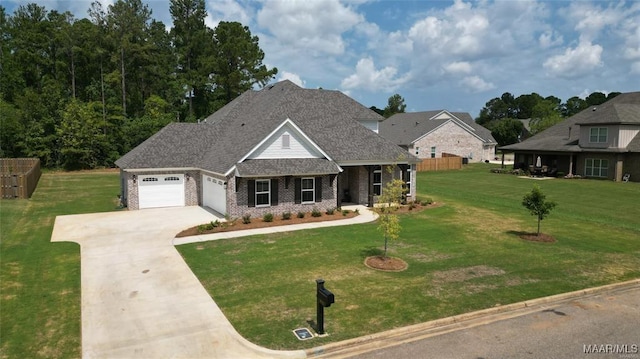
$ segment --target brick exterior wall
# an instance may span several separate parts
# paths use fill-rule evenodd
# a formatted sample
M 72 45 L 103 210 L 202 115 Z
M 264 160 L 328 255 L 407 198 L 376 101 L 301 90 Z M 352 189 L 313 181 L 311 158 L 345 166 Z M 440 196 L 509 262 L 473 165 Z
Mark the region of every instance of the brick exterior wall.
M 408 149 L 409 153 L 413 154 L 422 159 L 431 158 L 431 147 L 436 147 L 436 158 L 442 157 L 442 153 L 449 153 L 468 158 L 470 162 L 481 162 L 485 160 L 492 160 L 495 155 L 495 146 L 485 147 L 482 141 L 460 127 L 450 122 L 449 122 L 434 132 L 420 139 Z M 473 158 L 468 157 L 472 154 Z
M 309 212 L 316 208 L 323 212 L 337 206 L 337 176 L 322 176 L 322 201 L 311 204 L 295 204 L 295 177 L 278 177 L 278 205 L 273 207 L 248 207 L 248 190 L 246 178 L 236 178 L 233 174 L 226 178 L 227 214 L 232 217 L 240 217 L 248 213 L 254 218 L 258 218 L 268 213 L 278 216 L 287 211 L 295 215 L 298 211 Z M 125 172 L 121 170 L 121 194 L 124 204 L 131 210 L 139 210 L 138 183 L 133 181 L 133 176 L 150 175 L 185 174 L 185 206 L 202 206 L 202 172 L 197 170 L 190 171 Z M 368 205 L 369 175 L 365 166 L 347 167 L 348 175 L 347 180 L 353 203 Z M 407 199 L 415 198 L 416 187 L 415 182 L 416 177 L 415 166 L 413 166 L 412 174 L 411 193 L 415 195 Z M 383 185 L 391 179 L 392 175 L 383 168 L 382 173 Z M 395 173 L 397 178 L 400 173 Z
M 227 186 L 227 208 L 228 214 L 232 217 L 239 218 L 246 214 L 250 215 L 253 218 L 261 218 L 265 213 L 270 213 L 276 216 L 281 216 L 283 212 L 291 212 L 293 217 L 299 212 L 310 212 L 315 208 L 323 212 L 337 206 L 337 196 L 336 176 L 322 176 L 322 201 L 311 204 L 295 204 L 295 177 L 275 177 L 278 181 L 278 205 L 266 207 L 248 207 L 248 178 L 239 178 L 237 192 L 236 189 L 236 181 L 235 176 L 229 179 L 228 184 L 234 183 Z

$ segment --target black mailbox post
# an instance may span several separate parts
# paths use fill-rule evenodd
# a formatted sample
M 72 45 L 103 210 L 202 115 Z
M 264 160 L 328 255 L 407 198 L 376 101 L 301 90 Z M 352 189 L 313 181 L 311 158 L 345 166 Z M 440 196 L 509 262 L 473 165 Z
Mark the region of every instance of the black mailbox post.
M 335 299 L 334 294 L 324 287 L 325 280 L 321 279 L 316 279 L 317 287 L 317 330 L 318 334 L 324 334 L 324 307 L 330 307 L 331 304 L 335 303 Z

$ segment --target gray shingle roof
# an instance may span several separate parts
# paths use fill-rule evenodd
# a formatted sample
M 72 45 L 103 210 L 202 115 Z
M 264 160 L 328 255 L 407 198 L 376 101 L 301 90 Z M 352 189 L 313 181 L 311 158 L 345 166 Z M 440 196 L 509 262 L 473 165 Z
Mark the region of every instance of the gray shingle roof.
M 640 91 L 621 94 L 598 106 L 592 106 L 537 134 L 520 143 L 500 147 L 500 149 L 515 151 L 540 151 L 563 152 L 580 152 L 582 148 L 578 146 L 580 131 L 580 125 L 611 124 L 640 124 Z M 627 147 L 627 150 L 635 152 L 636 146 L 640 147 L 640 137 L 636 136 Z M 605 151 L 614 151 L 610 149 Z
M 238 164 L 236 168 L 239 176 L 244 177 L 288 175 L 294 176 L 336 174 L 340 173 L 340 168 L 335 162 L 324 159 L 312 158 L 304 158 L 300 159 L 297 158 L 293 159 L 251 159 Z
M 399 113 L 392 116 L 380 124 L 379 130 L 381 135 L 395 143 L 402 146 L 407 146 L 417 140 L 424 135 L 432 131 L 450 119 L 431 119 L 440 113 L 444 110 L 437 110 L 435 111 L 429 111 L 409 113 Z M 461 124 L 454 119 L 454 122 L 479 137 L 485 143 L 497 143 L 489 130 L 477 124 L 468 113 L 462 112 L 448 112 L 464 124 Z M 469 127 L 464 126 L 465 124 Z
M 286 80 L 256 91 L 249 90 L 207 118 L 206 123 L 194 124 L 171 124 L 128 153 L 115 163 L 123 169 L 134 168 L 196 167 L 219 173 L 225 173 L 232 168 L 260 142 L 288 118 L 338 164 L 358 162 L 396 163 L 417 162 L 416 158 L 391 142 L 361 125 L 357 120 L 367 119 L 380 120 L 381 116 L 340 92 L 301 88 Z

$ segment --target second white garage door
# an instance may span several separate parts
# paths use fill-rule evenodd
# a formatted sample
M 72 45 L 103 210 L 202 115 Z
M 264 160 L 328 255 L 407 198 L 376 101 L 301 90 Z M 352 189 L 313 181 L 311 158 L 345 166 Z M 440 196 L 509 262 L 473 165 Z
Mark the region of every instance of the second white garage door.
M 224 187 L 224 181 L 205 175 L 204 174 L 202 179 L 203 187 L 203 205 L 212 209 L 221 214 L 226 214 L 226 191 Z
M 142 175 L 138 177 L 138 186 L 139 208 L 173 207 L 185 205 L 185 199 L 184 174 L 171 174 L 169 175 Z

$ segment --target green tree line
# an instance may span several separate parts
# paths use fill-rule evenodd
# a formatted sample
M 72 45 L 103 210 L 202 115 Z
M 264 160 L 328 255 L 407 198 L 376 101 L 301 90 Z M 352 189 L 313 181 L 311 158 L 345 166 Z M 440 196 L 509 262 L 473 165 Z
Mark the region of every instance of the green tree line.
M 77 19 L 69 12 L 48 11 L 45 7 L 32 3 L 20 6 L 10 15 L 0 4 L 0 157 L 39 157 L 44 167 L 87 168 L 111 166 L 117 158 L 139 144 L 168 123 L 174 121 L 194 122 L 204 118 L 252 87 L 265 85 L 278 73 L 276 68 L 267 68 L 262 62 L 265 53 L 260 49 L 258 37 L 251 34 L 249 28 L 237 22 L 220 22 L 213 30 L 205 25 L 205 0 L 171 0 L 169 4 L 172 21 L 171 31 L 163 22 L 153 19 L 151 10 L 140 0 L 118 0 L 105 9 L 99 2 L 92 3 L 87 18 Z

